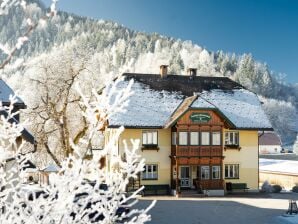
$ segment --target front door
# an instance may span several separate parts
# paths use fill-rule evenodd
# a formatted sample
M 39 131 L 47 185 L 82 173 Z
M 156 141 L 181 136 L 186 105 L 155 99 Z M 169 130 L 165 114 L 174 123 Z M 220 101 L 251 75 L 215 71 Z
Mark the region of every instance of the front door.
M 180 169 L 180 186 L 183 187 L 190 187 L 190 167 L 188 166 L 181 166 Z

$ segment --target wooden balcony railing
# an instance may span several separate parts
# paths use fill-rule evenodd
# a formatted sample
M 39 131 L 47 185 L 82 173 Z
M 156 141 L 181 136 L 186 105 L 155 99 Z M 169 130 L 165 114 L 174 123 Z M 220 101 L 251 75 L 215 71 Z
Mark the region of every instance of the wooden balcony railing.
M 222 156 L 223 154 L 223 149 L 221 146 L 213 147 L 215 146 L 209 147 L 194 147 L 182 146 L 184 147 L 178 146 L 177 151 L 173 149 L 172 150 L 172 155 L 175 156 L 175 155 L 177 156 L 196 157 L 205 157 Z

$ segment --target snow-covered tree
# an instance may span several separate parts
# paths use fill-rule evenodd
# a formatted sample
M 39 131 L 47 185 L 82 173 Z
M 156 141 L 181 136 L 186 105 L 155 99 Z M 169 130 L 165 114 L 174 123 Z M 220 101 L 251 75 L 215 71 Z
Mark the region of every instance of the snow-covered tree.
M 77 140 L 68 135 L 64 136 L 72 150 L 68 152 L 67 157 L 60 163 L 61 168 L 58 173 L 50 175 L 51 184 L 37 191 L 30 185 L 24 186 L 21 181 L 24 173 L 24 163 L 29 155 L 22 155 L 24 145 L 17 141 L 23 130 L 23 124 L 14 122 L 12 118 L 20 112 L 13 112 L 13 108 L 16 101 L 16 97 L 11 97 L 11 102 L 9 106 L 4 106 L 0 102 L 0 223 L 26 224 L 39 223 L 65 224 L 70 223 L 116 223 L 124 220 L 128 223 L 144 223 L 150 220 L 148 212 L 155 202 L 145 209 L 139 210 L 132 207 L 137 202 L 136 195 L 143 189 L 133 192 L 129 197 L 126 193 L 126 186 L 131 178 L 136 178 L 139 172 L 143 171 L 144 161 L 136 153 L 138 143 L 134 142 L 132 149 L 126 148 L 125 160 L 118 154 L 118 150 L 115 146 L 123 128 L 119 128 L 106 146 L 91 159 L 86 159 L 86 154 L 95 138 L 100 138 L 100 131 L 105 129 L 107 119 L 115 113 L 123 112 L 128 103 L 127 99 L 133 93 L 129 90 L 132 84 L 123 90 L 118 90 L 117 86 L 121 79 L 115 82 L 107 83 L 100 95 L 95 91 L 86 95 L 85 89 L 77 88 L 79 98 L 74 97 L 84 109 L 75 111 L 85 119 L 86 125 L 86 138 Z M 69 69 L 70 78 L 62 81 L 66 88 L 66 95 L 62 95 L 62 101 L 52 101 L 54 94 L 47 91 L 44 102 L 46 109 L 57 112 L 58 116 L 62 110 L 62 115 L 55 121 L 63 125 L 65 121 L 63 113 L 65 104 L 73 93 L 75 87 L 74 80 L 79 79 L 78 74 L 87 67 L 84 63 L 61 67 L 62 70 Z M 11 62 L 12 58 L 28 39 L 29 34 L 48 18 L 55 14 L 55 6 L 56 0 L 53 0 L 49 14 L 34 22 L 27 20 L 29 28 L 24 34 L 19 37 L 13 48 L 9 48 L 5 43 L 0 46 L 3 53 L 8 56 L 0 63 L 0 71 Z M 0 10 L 0 16 L 9 12 L 11 8 L 20 5 L 25 9 L 27 4 L 24 0 L 1 1 Z M 45 89 L 59 86 L 59 76 L 53 76 L 48 79 L 36 79 Z M 50 70 L 54 67 L 45 65 L 41 69 Z M 45 114 L 42 110 L 39 115 L 43 118 Z M 76 60 L 77 54 L 73 54 L 73 59 Z M 102 159 L 108 161 L 103 164 Z M 58 88 L 62 93 L 64 90 Z
M 128 104 L 127 98 L 132 94 L 130 89 L 132 82 L 125 90 L 118 90 L 117 86 L 120 80 L 113 83 L 108 84 L 100 95 L 93 91 L 93 97 L 86 97 L 81 93 L 82 103 L 86 109 L 82 113 L 88 124 L 88 137 L 76 144 L 71 140 L 73 151 L 62 163 L 60 171 L 56 174 L 50 174 L 50 185 L 42 189 L 42 193 L 38 196 L 35 189 L 21 184 L 22 168 L 26 156 L 20 155 L 22 145 L 17 145 L 16 138 L 21 136 L 22 124 L 11 123 L 13 104 L 9 107 L 0 106 L 0 111 L 6 110 L 8 116 L 1 116 L 0 137 L 0 190 L 0 223 L 30 224 L 35 223 L 91 223 L 97 219 L 97 223 L 115 223 L 124 220 L 128 223 L 144 223 L 150 220 L 150 215 L 146 214 L 155 202 L 145 209 L 139 210 L 131 207 L 137 202 L 136 197 L 142 188 L 128 196 L 125 191 L 130 178 L 136 178 L 139 172 L 143 171 L 144 161 L 137 153 L 139 142 L 133 142 L 133 148 L 125 150 L 125 161 L 118 153 L 118 149 L 115 145 L 123 129 L 119 128 L 104 149 L 89 160 L 85 159 L 86 151 L 90 149 L 91 141 L 99 132 L 105 128 L 107 119 L 115 113 L 123 112 Z M 7 162 L 15 159 L 15 165 L 10 169 L 5 169 Z M 103 157 L 107 161 L 104 165 L 100 163 Z M 120 208 L 125 209 L 119 214 Z

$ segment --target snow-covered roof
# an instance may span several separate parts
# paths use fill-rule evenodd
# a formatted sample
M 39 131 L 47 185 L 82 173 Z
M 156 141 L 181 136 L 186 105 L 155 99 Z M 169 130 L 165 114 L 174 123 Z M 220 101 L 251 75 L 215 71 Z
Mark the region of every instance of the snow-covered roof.
M 198 97 L 197 100 L 195 100 L 191 106 L 193 108 L 202 108 L 211 109 L 215 109 L 216 107 L 205 99 L 201 98 L 203 97 Z
M 284 160 L 266 159 L 262 159 L 258 160 L 260 161 L 260 171 L 269 172 L 280 173 L 285 174 L 298 175 L 298 161 Z
M 169 79 L 160 79 L 158 75 L 128 74 L 126 81 L 122 81 L 118 88 L 125 88 L 128 84 L 128 79 L 133 78 L 135 81 L 132 88 L 134 93 L 130 98 L 129 105 L 125 113 L 119 113 L 113 116 L 109 120 L 109 127 L 117 126 L 150 128 L 151 127 L 157 128 L 168 127 L 173 124 L 170 122 L 175 120 L 173 115 L 178 114 L 177 112 L 185 111 L 185 104 L 189 108 L 216 110 L 230 122 L 234 128 L 245 129 L 256 129 L 262 130 L 273 129 L 261 106 L 261 104 L 257 96 L 231 80 L 226 78 L 224 79 L 216 77 L 196 77 L 195 81 L 191 80 L 186 76 L 169 76 Z M 191 89 L 197 91 L 192 93 L 199 96 L 190 103 L 183 102 L 190 99 L 189 92 L 184 89 L 191 85 Z M 199 85 L 197 89 L 194 86 Z M 179 110 L 182 105 L 183 109 Z
M 109 119 L 109 126 L 116 126 L 137 127 L 163 127 L 166 122 L 170 117 L 171 115 L 183 100 L 183 96 L 177 93 L 172 93 L 165 91 L 159 91 L 153 90 L 141 83 L 135 82 L 132 88 L 134 94 L 130 96 L 129 101 L 129 105 L 125 113 L 119 113 L 115 115 Z M 127 81 L 123 81 L 117 88 L 125 88 L 128 83 Z
M 47 172 L 57 172 L 61 169 L 59 167 L 53 164 L 51 164 L 49 165 L 43 169 L 42 170 L 42 171 Z
M 15 94 L 13 90 L 1 79 L 0 80 L 0 101 L 4 103 L 9 103 L 10 101 L 9 99 L 10 95 L 13 96 Z M 17 103 L 20 104 L 24 104 L 24 103 L 18 96 L 17 98 Z
M 199 97 L 192 105 L 193 108 L 215 108 L 219 110 L 227 118 L 234 124 L 236 128 L 251 129 L 268 129 L 272 128 L 270 123 L 261 106 L 261 104 L 257 96 L 253 93 L 245 89 L 234 89 L 229 91 L 214 89 L 215 90 L 205 91 L 200 94 Z M 203 99 L 207 102 L 203 103 L 202 99 Z

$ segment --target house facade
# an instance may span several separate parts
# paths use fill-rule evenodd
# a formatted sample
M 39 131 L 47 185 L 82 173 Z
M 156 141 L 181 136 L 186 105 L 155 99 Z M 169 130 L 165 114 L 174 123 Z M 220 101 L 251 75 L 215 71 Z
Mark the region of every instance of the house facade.
M 106 131 L 107 140 L 113 133 L 115 128 L 121 126 L 125 128 L 118 142 L 119 153 L 123 155 L 125 145 L 131 146 L 131 140 L 139 140 L 139 152 L 142 158 L 145 158 L 146 166 L 140 176 L 139 185 L 168 185 L 177 191 L 197 188 L 203 190 L 224 190 L 227 183 L 245 183 L 249 189 L 258 189 L 259 177 L 258 150 L 259 130 L 272 130 L 271 125 L 261 108 L 261 105 L 256 95 L 247 90 L 236 82 L 224 77 L 216 77 L 198 76 L 195 69 L 191 69 L 188 76 L 176 75 L 168 75 L 165 67 L 161 67 L 161 74 L 122 74 L 126 78 L 117 88 L 124 88 L 129 80 L 134 79 L 133 89 L 134 93 L 130 98 L 130 104 L 125 113 L 117 114 L 109 119 L 109 127 Z

